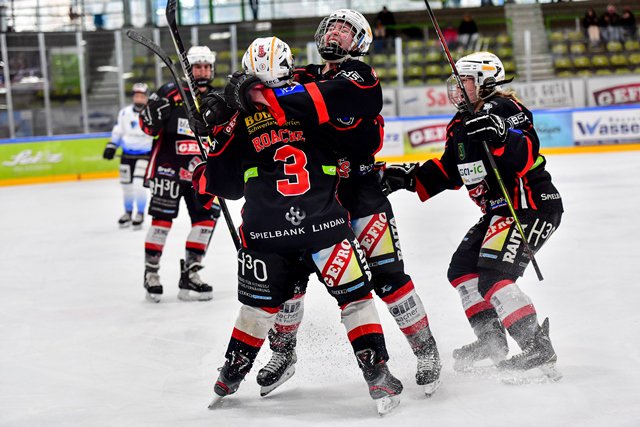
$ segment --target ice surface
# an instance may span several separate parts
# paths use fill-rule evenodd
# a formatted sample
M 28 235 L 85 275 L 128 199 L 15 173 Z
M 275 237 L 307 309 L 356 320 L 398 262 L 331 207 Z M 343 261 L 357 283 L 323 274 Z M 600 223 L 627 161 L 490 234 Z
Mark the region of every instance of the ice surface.
M 116 180 L 108 180 L 0 188 L 0 426 L 305 426 L 309 425 L 498 426 L 640 426 L 640 336 L 639 225 L 640 194 L 635 177 L 640 166 L 640 152 L 549 156 L 548 165 L 567 209 L 560 229 L 537 257 L 546 280 L 539 284 L 532 269 L 518 283 L 533 300 L 541 317 L 550 316 L 551 334 L 565 378 L 558 384 L 505 385 L 495 379 L 454 374 L 451 350 L 474 339 L 457 296 L 445 277 L 450 254 L 480 213 L 463 191 L 445 193 L 422 205 L 414 194 L 392 194 L 407 267 L 425 304 L 443 359 L 443 386 L 428 400 L 414 381 L 415 358 L 383 305 L 377 302 L 391 355 L 390 368 L 405 384 L 401 405 L 389 416 L 379 419 L 346 339 L 337 307 L 320 284 L 312 280 L 299 337 L 297 374 L 267 398 L 260 398 L 254 375 L 269 360 L 266 347 L 238 392 L 214 412 L 207 409 L 239 305 L 235 297 L 235 254 L 224 223 L 217 228 L 201 276 L 214 286 L 214 301 L 185 303 L 177 300 L 179 266 L 189 225 L 185 207 L 169 236 L 160 271 L 166 294 L 161 304 L 146 303 L 143 290 L 143 247 L 148 221 L 143 231 L 119 230 L 116 222 L 121 213 L 121 190 Z M 229 203 L 237 220 L 240 203 Z

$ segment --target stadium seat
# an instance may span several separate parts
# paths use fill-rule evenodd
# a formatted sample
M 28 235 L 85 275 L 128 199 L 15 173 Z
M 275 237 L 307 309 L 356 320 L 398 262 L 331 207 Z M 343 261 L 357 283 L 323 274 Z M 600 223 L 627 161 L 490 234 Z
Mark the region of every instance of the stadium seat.
M 592 66 L 599 68 L 609 67 L 610 65 L 609 58 L 605 55 L 599 54 L 597 55 L 593 55 L 591 59 Z
M 561 71 L 556 74 L 558 78 L 570 78 L 574 77 L 574 73 L 568 70 L 563 70 L 565 71 Z
M 408 79 L 405 84 L 407 85 L 405 86 L 420 86 L 424 85 L 424 83 L 422 79 L 417 79 L 413 78 L 415 79 Z
M 513 50 L 511 47 L 507 47 L 503 46 L 504 47 L 499 47 L 496 51 L 496 55 L 502 60 L 506 58 L 511 58 L 513 54 Z
M 572 42 L 570 46 L 570 52 L 575 55 L 581 55 L 585 53 L 586 53 L 586 47 L 584 43 L 580 42 Z
M 616 74 L 620 75 L 631 74 L 633 71 L 630 69 L 626 67 L 620 67 L 622 68 L 618 68 L 613 72 Z
M 617 67 L 625 67 L 629 64 L 628 63 L 627 57 L 623 54 L 615 54 L 610 57 L 610 62 L 612 66 Z
M 425 60 L 425 56 L 423 53 L 417 52 L 410 52 L 407 57 L 409 65 L 422 64 Z
M 573 63 L 574 67 L 579 69 L 583 69 L 591 67 L 591 62 L 589 58 L 585 56 L 578 56 L 574 58 L 573 59 Z
M 433 78 L 426 79 L 426 83 L 430 85 L 442 85 L 445 83 L 444 79 L 431 77 Z
M 570 59 L 566 57 L 559 57 L 554 60 L 554 65 L 556 69 L 561 70 L 566 70 L 570 69 L 574 66 L 573 65 Z
M 231 59 L 231 53 L 228 51 L 220 51 L 216 52 L 216 60 L 219 61 L 230 61 Z
M 623 46 L 622 43 L 615 41 L 611 41 L 606 44 L 607 51 L 614 53 L 615 52 L 620 52 L 623 50 Z
M 589 77 L 593 74 L 592 73 L 589 69 L 582 69 L 577 72 L 576 75 L 582 77 Z
M 561 31 L 554 31 L 550 33 L 549 37 L 549 41 L 550 41 L 555 44 L 559 43 L 564 41 L 565 39 L 564 33 Z
M 611 70 L 604 68 L 606 69 L 600 69 L 596 70 L 595 74 L 598 76 L 610 75 L 612 74 Z
M 438 78 L 443 74 L 442 71 L 442 67 L 439 65 L 431 64 L 433 65 L 428 65 L 425 69 L 425 74 L 427 78 L 431 78 L 438 77 Z
M 421 40 L 409 40 L 406 44 L 406 46 L 409 51 L 424 50 L 425 46 L 425 43 Z
M 213 79 L 211 85 L 215 88 L 222 88 L 226 85 L 227 81 L 225 77 L 217 77 Z
M 639 42 L 635 40 L 629 40 L 625 42 L 625 50 L 629 52 L 638 51 L 640 50 L 640 42 Z
M 568 33 L 567 34 L 567 39 L 570 41 L 580 41 L 584 40 L 584 36 L 582 32 L 578 31 L 573 31 Z
M 640 65 L 640 53 L 632 53 L 628 58 L 628 62 L 633 65 Z
M 417 78 L 421 79 L 425 75 L 424 68 L 421 66 L 416 65 L 412 65 L 408 67 L 406 71 L 406 75 L 411 79 L 412 78 Z
M 379 53 L 372 56 L 372 64 L 375 66 L 386 66 L 386 65 L 391 63 L 392 62 L 389 55 Z
M 440 61 L 441 59 L 441 54 L 439 51 L 435 50 L 431 50 L 426 54 L 425 58 L 427 63 L 435 63 Z
M 231 65 L 227 62 L 220 62 L 216 61 L 215 66 L 215 72 L 219 75 L 223 75 L 230 74 L 231 70 Z
M 556 44 L 552 45 L 552 49 L 551 50 L 553 54 L 558 55 L 564 55 L 568 53 L 568 47 L 563 43 L 559 43 L 561 44 Z
M 505 68 L 505 73 L 512 74 L 514 74 L 516 70 L 516 67 L 514 61 L 508 60 L 506 61 L 502 61 Z
M 389 74 L 386 68 L 381 68 L 383 67 L 379 68 L 376 68 L 375 71 L 376 75 L 377 75 L 379 80 L 384 80 L 388 78 Z
M 506 45 L 511 43 L 511 39 L 509 35 L 505 33 L 500 33 L 496 38 L 496 43 L 500 45 Z

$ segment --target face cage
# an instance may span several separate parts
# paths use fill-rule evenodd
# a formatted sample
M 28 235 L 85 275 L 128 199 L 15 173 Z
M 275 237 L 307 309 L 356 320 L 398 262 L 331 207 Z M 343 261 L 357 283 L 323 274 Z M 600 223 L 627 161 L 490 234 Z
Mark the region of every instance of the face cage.
M 449 100 L 453 106 L 455 106 L 459 111 L 463 111 L 467 108 L 465 99 L 459 87 L 454 74 L 447 79 L 447 92 Z M 479 98 L 478 89 L 475 82 L 475 78 L 472 76 L 460 76 L 462 82 L 472 105 L 476 103 Z M 473 87 L 470 91 L 469 82 L 473 83 Z
M 364 31 L 357 31 L 355 26 L 344 18 L 325 17 L 320 24 L 314 37 L 318 51 L 323 59 L 328 60 L 336 60 L 344 58 L 348 56 L 362 56 L 363 53 L 357 49 L 364 43 L 365 36 Z M 350 25 L 351 42 L 348 51 L 334 41 L 327 44 L 326 37 L 327 33 L 331 31 L 335 25 L 341 28 L 345 25 Z

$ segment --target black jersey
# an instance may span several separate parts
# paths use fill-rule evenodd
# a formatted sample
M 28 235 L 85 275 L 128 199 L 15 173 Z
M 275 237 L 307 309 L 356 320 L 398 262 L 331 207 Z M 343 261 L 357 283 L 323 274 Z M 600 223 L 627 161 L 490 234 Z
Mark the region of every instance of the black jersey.
M 327 141 L 328 137 L 317 125 L 308 126 L 295 119 L 289 119 L 282 125 L 278 125 L 275 118 L 265 110 L 251 115 L 237 113 L 226 126 L 216 131 L 217 145 L 208 157 L 205 178 L 206 192 L 230 199 L 245 197 L 240 234 L 244 247 L 260 251 L 286 252 L 305 249 L 316 250 L 327 247 L 345 238 L 348 232 L 348 213 L 337 200 L 336 191 L 338 181 L 336 157 Z
M 146 178 L 151 179 L 158 175 L 174 178 L 184 181 L 190 181 L 194 167 L 202 161 L 201 153 L 195 136 L 189 126 L 187 116 L 178 87 L 173 83 L 167 83 L 159 88 L 156 92 L 160 98 L 167 98 L 170 104 L 171 112 L 158 129 L 153 129 L 145 125 L 143 121 L 140 122 L 143 131 L 149 135 L 157 136 L 153 143 L 150 161 Z M 185 87 L 184 89 L 187 96 L 192 97 L 189 89 Z
M 551 175 L 545 170 L 546 162 L 545 157 L 539 154 L 539 141 L 534 127 L 532 113 L 518 102 L 507 97 L 495 96 L 485 103 L 483 110 L 506 119 L 510 126 L 505 145 L 499 148 L 490 148 L 505 186 L 513 203 L 515 209 L 529 209 L 559 212 L 563 210 L 560 194 L 551 181 Z M 416 175 L 416 189 L 420 198 L 424 201 L 446 189 L 457 189 L 465 186 L 472 200 L 479 205 L 484 213 L 493 213 L 497 215 L 510 216 L 506 201 L 481 143 L 473 142 L 467 137 L 463 122 L 464 113 L 457 113 L 447 127 L 447 138 L 444 153 L 440 159 L 429 160 L 418 168 Z

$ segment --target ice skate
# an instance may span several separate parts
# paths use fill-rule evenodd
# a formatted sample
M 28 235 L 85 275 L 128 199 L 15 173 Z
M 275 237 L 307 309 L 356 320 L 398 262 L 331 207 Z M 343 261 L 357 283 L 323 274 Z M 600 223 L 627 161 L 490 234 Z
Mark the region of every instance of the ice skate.
M 203 282 L 197 272 L 203 268 L 202 264 L 198 262 L 194 262 L 187 266 L 184 260 L 180 260 L 181 271 L 181 275 L 179 283 L 179 289 L 178 298 L 183 301 L 205 301 L 210 300 L 213 298 L 211 286 Z
M 470 372 L 474 370 L 474 363 L 482 360 L 489 359 L 496 365 L 500 362 L 503 361 L 508 353 L 508 345 L 506 335 L 504 329 L 498 320 L 494 319 L 488 324 L 483 326 L 479 332 L 477 340 L 453 351 L 454 365 L 454 370 L 460 372 Z
M 391 374 L 385 361 L 376 361 L 376 352 L 370 349 L 366 349 L 356 352 L 356 357 L 359 365 L 363 372 L 364 377 L 369 387 L 369 393 L 376 403 L 378 414 L 381 416 L 386 415 L 399 405 L 400 401 L 400 395 L 403 389 L 401 382 Z
M 220 373 L 214 387 L 215 396 L 207 408 L 211 409 L 216 409 L 222 402 L 222 398 L 234 393 L 238 390 L 240 384 L 250 369 L 252 364 L 249 358 L 242 354 L 233 352 L 231 359 L 226 359 L 224 366 L 220 369 Z
M 119 228 L 128 228 L 131 224 L 132 220 L 131 216 L 131 212 L 127 212 L 119 218 L 118 222 Z
M 416 351 L 418 359 L 417 364 L 416 380 L 417 384 L 423 386 L 423 390 L 426 396 L 429 397 L 440 387 L 441 383 L 440 377 L 441 369 L 441 364 L 436 343 L 434 338 L 430 337 L 420 350 Z
M 145 263 L 144 282 L 144 287 L 146 291 L 146 295 L 145 297 L 147 301 L 153 302 L 157 303 L 160 302 L 163 289 L 158 272 L 159 268 L 159 264 Z
M 293 376 L 295 372 L 295 364 L 297 361 L 295 350 L 285 352 L 276 352 L 274 351 L 270 360 L 264 368 L 260 369 L 257 376 L 257 383 L 261 386 L 260 395 L 263 397 L 267 395 Z
M 144 221 L 144 215 L 141 213 L 137 213 L 133 219 L 132 220 L 132 225 L 134 230 L 140 230 Z
M 522 352 L 508 359 L 501 362 L 497 365 L 500 370 L 507 371 L 527 371 L 535 368 L 539 368 L 547 379 L 553 382 L 559 381 L 563 376 L 555 367 L 557 356 L 552 346 L 549 336 L 549 320 L 546 318 L 536 332 L 533 338 L 523 347 Z M 520 382 L 517 379 L 514 383 Z M 522 379 L 527 382 L 530 380 Z

